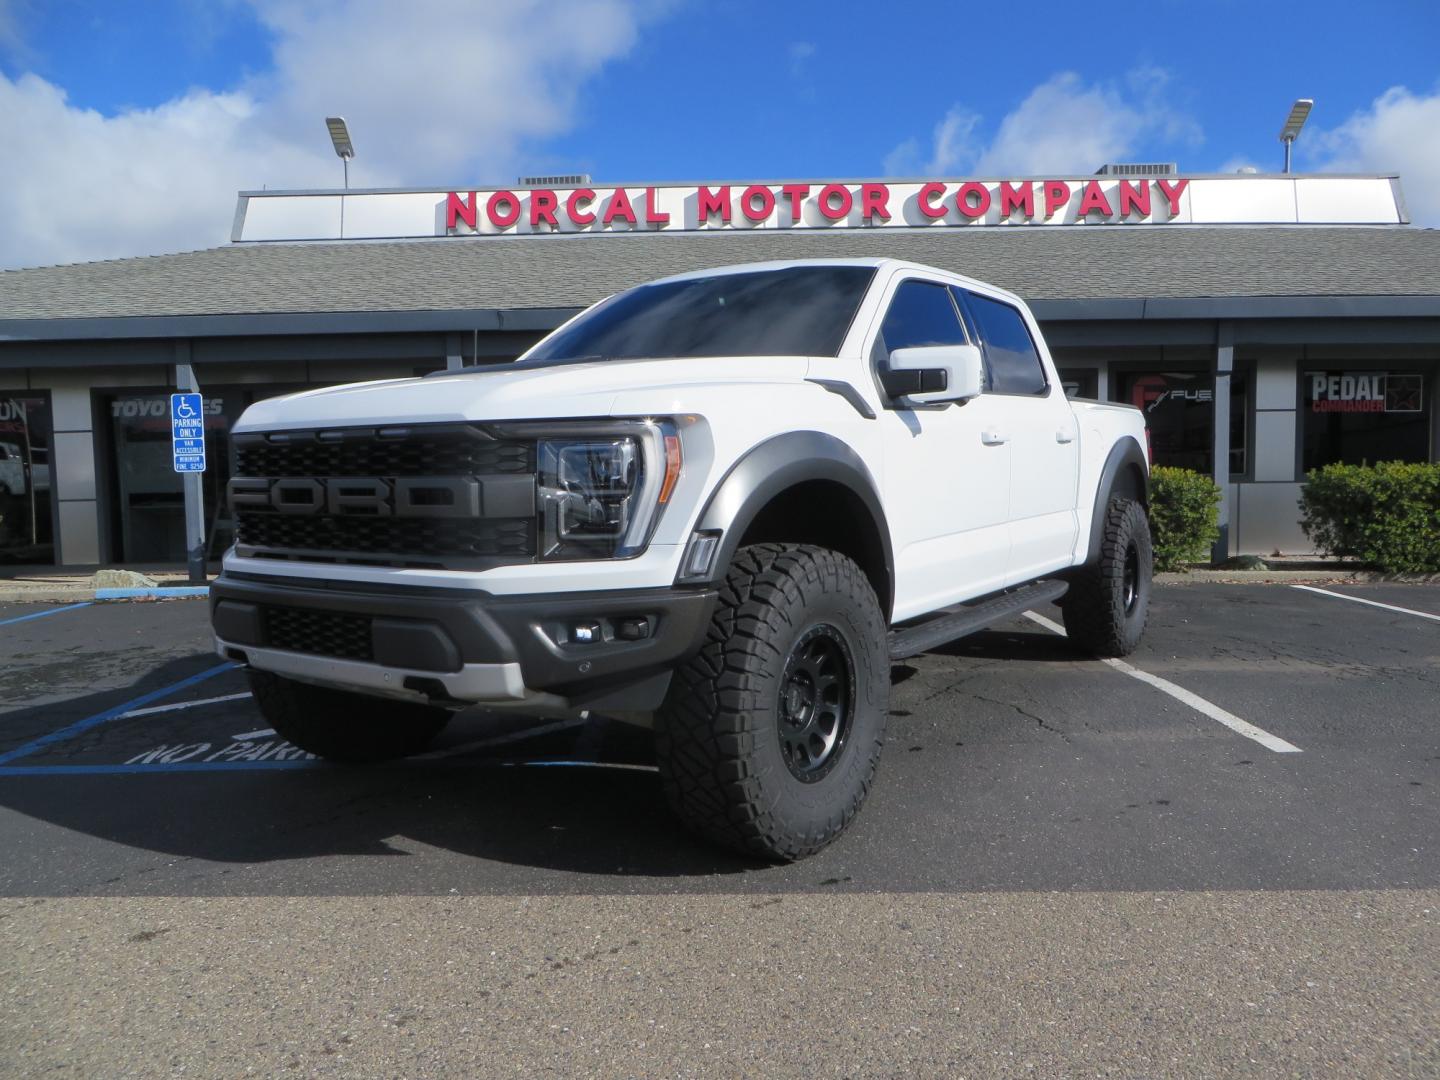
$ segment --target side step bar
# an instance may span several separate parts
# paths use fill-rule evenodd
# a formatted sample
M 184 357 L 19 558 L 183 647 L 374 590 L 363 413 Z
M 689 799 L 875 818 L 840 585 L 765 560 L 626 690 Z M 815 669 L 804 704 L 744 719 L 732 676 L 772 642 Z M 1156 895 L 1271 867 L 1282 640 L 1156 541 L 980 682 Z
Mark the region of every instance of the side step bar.
M 938 646 L 979 631 L 1022 612 L 1030 607 L 1059 600 L 1068 590 L 1068 582 L 1052 579 L 1039 581 L 979 603 L 954 609 L 948 613 L 900 631 L 892 631 L 888 637 L 891 660 L 906 659 Z

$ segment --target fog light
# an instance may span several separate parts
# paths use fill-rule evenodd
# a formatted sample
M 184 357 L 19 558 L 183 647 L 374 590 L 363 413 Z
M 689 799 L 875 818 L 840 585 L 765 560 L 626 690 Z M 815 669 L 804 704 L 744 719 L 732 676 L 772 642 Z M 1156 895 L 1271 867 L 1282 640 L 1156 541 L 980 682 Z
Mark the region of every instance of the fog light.
M 595 622 L 575 623 L 570 629 L 570 638 L 572 642 L 586 644 L 601 641 L 601 627 Z
M 650 635 L 650 623 L 648 618 L 644 617 L 623 618 L 616 623 L 616 637 L 622 640 L 634 641 L 647 639 Z

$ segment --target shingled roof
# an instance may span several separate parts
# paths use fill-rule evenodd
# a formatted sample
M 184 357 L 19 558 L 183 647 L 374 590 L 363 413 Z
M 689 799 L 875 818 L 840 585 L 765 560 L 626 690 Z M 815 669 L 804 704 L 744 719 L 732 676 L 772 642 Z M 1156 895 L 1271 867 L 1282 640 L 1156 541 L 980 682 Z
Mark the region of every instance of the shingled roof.
M 645 280 L 703 267 L 784 258 L 893 256 L 949 269 L 1003 286 L 1035 302 L 1163 298 L 1440 296 L 1440 231 L 1402 227 L 1028 227 L 973 229 L 718 232 L 714 233 L 467 238 L 381 242 L 243 244 L 188 253 L 0 272 L 0 320 L 351 312 L 401 312 L 578 307 Z

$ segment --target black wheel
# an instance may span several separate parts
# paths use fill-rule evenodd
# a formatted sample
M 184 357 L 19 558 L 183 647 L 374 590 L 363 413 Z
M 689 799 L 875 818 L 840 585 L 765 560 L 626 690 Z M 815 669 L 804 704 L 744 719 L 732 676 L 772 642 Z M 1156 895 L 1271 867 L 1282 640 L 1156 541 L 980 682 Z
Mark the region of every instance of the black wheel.
M 1103 657 L 1119 657 L 1133 652 L 1140 642 L 1147 618 L 1153 558 L 1148 520 L 1143 507 L 1134 500 L 1115 498 L 1107 506 L 1098 560 L 1078 570 L 1061 605 L 1068 638 L 1081 650 Z
M 408 756 L 425 749 L 447 724 L 451 715 L 447 710 L 417 703 L 383 699 L 307 684 L 262 671 L 251 670 L 247 673 L 254 696 L 263 716 L 280 736 L 304 751 L 338 762 L 375 762 Z
M 676 672 L 656 725 L 657 762 L 668 802 L 690 828 L 723 846 L 771 860 L 786 861 L 810 855 L 835 839 L 851 822 L 867 795 L 882 749 L 889 694 L 889 669 L 885 620 L 870 582 L 852 559 L 814 546 L 766 544 L 742 548 L 731 565 L 702 651 Z

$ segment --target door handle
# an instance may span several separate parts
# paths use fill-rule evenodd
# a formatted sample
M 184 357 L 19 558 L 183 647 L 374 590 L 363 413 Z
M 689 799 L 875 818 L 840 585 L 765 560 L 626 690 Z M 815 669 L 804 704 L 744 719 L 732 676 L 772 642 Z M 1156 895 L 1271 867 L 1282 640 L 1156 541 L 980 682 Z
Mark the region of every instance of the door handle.
M 1006 433 L 991 429 L 981 431 L 981 440 L 984 445 L 1000 445 L 1009 441 L 1010 436 Z
M 1055 436 L 1057 443 L 1067 444 L 1075 440 L 1075 433 L 1067 429 L 1057 429 Z

